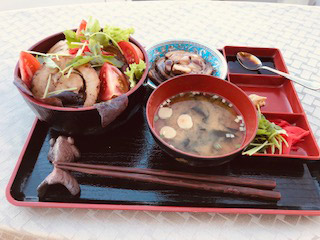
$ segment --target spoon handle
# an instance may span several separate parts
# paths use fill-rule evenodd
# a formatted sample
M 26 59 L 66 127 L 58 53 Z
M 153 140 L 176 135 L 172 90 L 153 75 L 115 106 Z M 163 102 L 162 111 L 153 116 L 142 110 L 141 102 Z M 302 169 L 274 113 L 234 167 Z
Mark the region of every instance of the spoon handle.
M 320 82 L 311 81 L 305 80 L 295 76 L 291 75 L 288 74 L 266 66 L 263 66 L 259 68 L 262 69 L 268 70 L 275 73 L 285 77 L 288 79 L 305 87 L 314 90 L 319 90 L 320 88 Z
M 145 84 L 144 82 L 144 86 L 146 86 L 154 90 L 154 89 L 158 88 L 157 87 L 149 78 Z

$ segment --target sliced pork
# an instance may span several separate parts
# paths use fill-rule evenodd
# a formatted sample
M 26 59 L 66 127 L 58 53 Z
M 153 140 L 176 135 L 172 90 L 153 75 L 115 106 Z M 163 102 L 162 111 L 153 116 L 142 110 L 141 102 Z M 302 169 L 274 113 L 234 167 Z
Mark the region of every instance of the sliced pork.
M 84 89 L 84 85 L 82 77 L 77 73 L 71 73 L 69 77 L 69 78 L 65 75 L 61 77 L 60 78 L 57 82 L 56 85 L 56 90 L 60 90 L 72 88 L 76 88 L 77 89 L 72 92 L 78 93 L 83 87 Z
M 48 52 L 48 53 L 52 53 L 67 54 L 69 53 L 68 46 L 66 40 L 61 40 L 58 42 L 53 46 L 52 46 Z
M 95 69 L 90 66 L 91 65 L 85 64 L 87 65 L 83 65 L 76 69 L 79 71 L 83 78 L 85 82 L 86 92 L 86 98 L 84 103 L 84 107 L 92 106 L 96 103 L 98 96 L 100 88 L 100 82 L 99 77 Z
M 31 86 L 31 90 L 34 96 L 38 98 L 43 98 L 48 82 L 49 76 L 53 74 L 57 73 L 58 70 L 56 69 L 50 68 L 45 65 L 47 64 L 45 64 L 34 74 Z M 55 85 L 53 80 L 51 79 L 49 84 L 48 91 L 49 92 L 54 91 L 55 89 Z

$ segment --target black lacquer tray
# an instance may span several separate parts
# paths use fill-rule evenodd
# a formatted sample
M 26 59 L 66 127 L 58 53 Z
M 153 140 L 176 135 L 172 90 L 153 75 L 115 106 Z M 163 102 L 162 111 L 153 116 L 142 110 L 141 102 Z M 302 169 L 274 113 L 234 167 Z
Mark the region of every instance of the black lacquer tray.
M 53 166 L 47 159 L 49 148 L 49 140 L 60 135 L 43 122 L 36 120 L 31 131 L 9 182 L 6 193 L 8 201 L 17 206 L 108 209 L 207 212 L 236 213 L 291 214 L 320 215 L 320 172 L 319 149 L 313 135 L 298 97 L 291 82 L 275 76 L 249 74 L 230 72 L 230 66 L 227 80 L 237 85 L 250 95 L 252 89 L 259 94 L 266 95 L 276 103 L 267 105 L 265 114 L 269 118 L 280 117 L 310 132 L 310 136 L 298 146 L 301 151 L 292 153 L 282 156 L 277 153 L 274 157 L 268 156 L 241 157 L 219 167 L 203 168 L 193 168 L 178 162 L 163 152 L 155 142 L 149 131 L 145 117 L 145 106 L 141 107 L 139 111 L 123 126 L 99 136 L 90 136 L 74 137 L 75 143 L 82 155 L 78 162 L 144 168 L 149 168 L 243 177 L 251 177 L 261 179 L 274 179 L 278 185 L 275 190 L 281 192 L 281 200 L 277 202 L 260 201 L 198 190 L 193 190 L 150 183 L 145 183 L 113 178 L 96 176 L 78 173 L 72 173 L 80 184 L 81 192 L 79 196 L 73 197 L 63 186 L 50 186 L 44 198 L 38 198 L 37 187 L 52 170 Z M 248 51 L 260 57 L 269 57 L 277 69 L 288 72 L 279 49 L 240 47 L 224 47 L 223 54 L 227 60 L 238 51 Z M 145 98 L 145 102 L 148 97 L 149 91 Z
M 63 186 L 51 186 L 44 197 L 39 200 L 36 189 L 39 184 L 52 170 L 52 166 L 47 159 L 50 138 L 57 137 L 58 133 L 51 129 L 44 123 L 36 120 L 24 150 L 18 163 L 7 189 L 8 200 L 15 205 L 37 207 L 72 207 L 110 209 L 161 210 L 170 211 L 206 211 L 244 213 L 271 213 L 306 214 L 320 214 L 320 197 L 319 193 L 320 165 L 319 161 L 311 161 L 305 162 L 299 159 L 280 159 L 263 158 L 259 159 L 241 157 L 222 166 L 203 169 L 193 168 L 183 165 L 166 155 L 157 145 L 152 138 L 145 120 L 144 107 L 123 127 L 100 136 L 84 137 L 75 137 L 75 143 L 79 148 L 82 154 L 80 161 L 86 163 L 108 164 L 112 165 L 173 170 L 232 176 L 252 177 L 263 179 L 274 179 L 277 183 L 276 190 L 280 192 L 282 196 L 281 200 L 276 203 L 254 200 L 202 191 L 171 187 L 148 183 L 137 182 L 113 178 L 96 176 L 78 173 L 73 173 L 80 184 L 81 190 L 81 195 L 73 198 Z

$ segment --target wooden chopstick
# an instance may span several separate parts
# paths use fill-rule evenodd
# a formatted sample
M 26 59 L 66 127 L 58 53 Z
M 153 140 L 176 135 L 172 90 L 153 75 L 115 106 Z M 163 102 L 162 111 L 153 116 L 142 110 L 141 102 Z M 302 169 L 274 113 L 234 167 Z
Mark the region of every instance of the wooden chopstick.
M 150 175 L 143 173 L 143 174 L 101 169 L 92 168 L 79 165 L 87 165 L 89 164 L 69 163 L 57 163 L 56 166 L 64 170 L 75 171 L 90 174 L 96 175 L 113 177 L 126 179 L 145 182 L 149 182 L 167 185 L 172 186 L 183 187 L 193 189 L 209 191 L 247 197 L 268 200 L 272 201 L 276 201 L 280 200 L 281 196 L 279 192 L 268 190 L 264 190 L 246 187 L 227 185 L 194 180 L 174 178 L 175 177 L 159 176 Z
M 204 181 L 208 182 L 224 184 L 232 185 L 249 187 L 267 189 L 274 189 L 276 186 L 276 182 L 273 180 L 266 180 L 247 178 L 232 177 L 228 176 L 211 175 L 191 173 L 187 173 L 174 171 L 161 170 L 153 169 L 148 169 L 125 167 L 101 165 L 77 163 L 59 162 L 58 164 L 61 166 L 70 166 L 90 168 L 90 169 L 107 170 L 124 172 L 133 173 L 139 173 L 160 176 L 172 177 L 184 179 Z

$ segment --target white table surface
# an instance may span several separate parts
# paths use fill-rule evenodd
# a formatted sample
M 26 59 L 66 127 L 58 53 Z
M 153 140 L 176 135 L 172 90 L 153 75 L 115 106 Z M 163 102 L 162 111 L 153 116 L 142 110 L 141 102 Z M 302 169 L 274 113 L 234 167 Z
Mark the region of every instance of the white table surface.
M 245 215 L 206 213 L 175 213 L 140 211 L 106 211 L 79 209 L 36 209 L 11 206 L 5 198 L 5 189 L 35 116 L 24 102 L 12 83 L 13 70 L 18 59 L 18 54 L 46 36 L 57 32 L 76 27 L 82 18 L 92 16 L 99 19 L 101 23 L 124 26 L 133 26 L 136 30 L 134 37 L 145 45 L 164 39 L 173 38 L 189 38 L 206 42 L 217 48 L 221 48 L 226 45 L 241 45 L 279 48 L 282 52 L 290 72 L 313 81 L 320 81 L 320 7 L 277 4 L 233 2 L 167 2 L 115 2 L 31 9 L 15 11 L 0 12 L 0 135 L 0 239 L 144 239 L 236 239 L 240 240 L 261 239 L 315 239 L 320 239 L 320 217 L 273 215 Z M 297 85 L 296 88 L 318 142 L 320 141 L 320 92 L 314 92 Z

